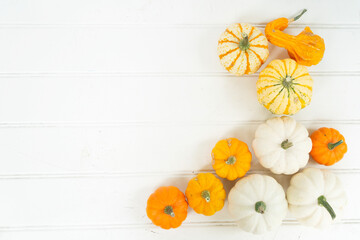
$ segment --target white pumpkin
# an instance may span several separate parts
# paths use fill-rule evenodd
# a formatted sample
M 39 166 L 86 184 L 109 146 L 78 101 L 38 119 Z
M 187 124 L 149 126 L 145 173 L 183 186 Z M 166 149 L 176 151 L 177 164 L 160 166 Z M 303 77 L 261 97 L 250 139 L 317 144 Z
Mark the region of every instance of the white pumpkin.
M 307 130 L 302 124 L 298 123 L 293 119 L 286 116 L 282 116 L 269 119 L 258 127 L 255 134 L 255 138 L 252 144 L 253 149 L 256 156 L 262 166 L 269 169 L 276 174 L 292 174 L 297 172 L 298 170 L 306 165 L 309 159 L 309 153 L 312 148 L 312 143 Z
M 287 190 L 287 197 L 291 214 L 303 224 L 319 228 L 323 228 L 329 225 L 339 218 L 347 202 L 346 196 L 340 181 L 336 175 L 327 170 L 324 170 L 312 168 L 308 168 L 295 175 L 291 179 L 289 188 Z
M 258 174 L 252 174 L 239 180 L 231 190 L 228 197 L 228 208 L 231 215 L 237 218 L 238 226 L 245 231 L 257 234 L 260 234 L 275 229 L 280 226 L 287 213 L 288 205 L 285 197 L 285 193 L 281 185 L 272 177 Z

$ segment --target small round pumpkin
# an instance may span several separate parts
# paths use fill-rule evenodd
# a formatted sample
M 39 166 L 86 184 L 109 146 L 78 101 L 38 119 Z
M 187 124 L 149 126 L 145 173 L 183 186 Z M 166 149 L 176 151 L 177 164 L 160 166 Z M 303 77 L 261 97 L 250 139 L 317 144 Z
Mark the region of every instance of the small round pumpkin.
M 247 144 L 235 138 L 229 138 L 224 140 L 220 140 L 215 146 L 212 151 L 213 167 L 217 175 L 223 178 L 225 178 L 231 181 L 243 176 L 244 176 L 251 166 L 251 161 L 252 157 L 251 153 L 248 148 Z
M 239 76 L 246 74 L 251 74 L 256 72 L 266 60 L 269 56 L 268 41 L 258 28 L 246 23 L 239 23 L 230 25 L 220 37 L 217 50 L 221 63 L 229 72 Z
M 329 166 L 334 164 L 342 159 L 344 155 L 347 151 L 347 145 L 344 136 L 339 133 L 336 129 L 323 127 L 312 133 L 310 137 L 312 141 L 312 149 L 310 153 L 311 157 L 317 162 L 324 165 Z
M 194 178 L 189 181 L 187 188 L 185 193 L 190 207 L 194 209 L 195 212 L 208 216 L 215 214 L 215 212 L 219 211 L 223 208 L 226 195 L 222 182 L 211 173 L 200 173 Z
M 149 218 L 155 225 L 159 226 L 164 229 L 176 228 L 180 226 L 187 216 L 187 211 L 188 205 L 186 201 L 183 193 L 177 188 L 173 186 L 169 186 L 167 187 L 162 187 L 158 188 L 155 192 L 151 194 L 149 198 L 148 198 L 146 211 Z
M 312 95 L 313 81 L 306 67 L 299 64 L 295 61 L 291 59 L 285 59 L 283 60 L 273 60 L 265 69 L 261 71 L 259 78 L 256 84 L 258 100 L 262 105 L 274 114 L 278 114 L 293 115 L 303 108 L 310 104 Z
M 257 174 L 251 174 L 239 180 L 231 190 L 228 197 L 228 207 L 230 214 L 236 218 L 238 225 L 242 230 L 256 234 L 261 234 L 275 229 L 279 227 L 286 215 L 288 209 L 288 205 L 285 197 L 285 193 L 281 185 L 273 178 L 269 176 Z

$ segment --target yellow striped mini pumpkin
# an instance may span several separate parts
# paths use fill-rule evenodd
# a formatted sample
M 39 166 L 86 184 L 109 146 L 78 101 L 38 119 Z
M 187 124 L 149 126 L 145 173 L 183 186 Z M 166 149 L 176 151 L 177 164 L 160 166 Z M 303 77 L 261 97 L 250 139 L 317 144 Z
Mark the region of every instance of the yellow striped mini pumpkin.
M 291 115 L 296 113 L 310 103 L 312 94 L 313 81 L 306 67 L 297 63 L 297 62 L 291 59 L 285 59 L 281 60 L 273 60 L 265 69 L 261 71 L 259 78 L 256 85 L 257 87 L 257 94 L 259 102 L 263 105 L 270 111 L 275 114 L 280 114 Z
M 218 48 L 217 50 L 221 63 L 229 72 L 239 76 L 246 74 L 251 74 L 256 72 L 266 60 L 269 57 L 268 42 L 265 36 L 261 33 L 259 29 L 249 24 L 243 23 L 237 23 L 229 26 L 221 36 L 218 42 Z

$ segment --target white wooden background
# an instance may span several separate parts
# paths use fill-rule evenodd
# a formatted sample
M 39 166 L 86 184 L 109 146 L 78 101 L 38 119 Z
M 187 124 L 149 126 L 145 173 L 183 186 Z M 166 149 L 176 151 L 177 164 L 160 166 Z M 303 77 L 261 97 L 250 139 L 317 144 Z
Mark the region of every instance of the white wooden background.
M 51 0 L 0 0 L 0 239 L 134 239 L 249 239 L 360 239 L 360 193 L 358 185 L 360 178 L 360 97 L 359 93 L 360 81 L 360 0 L 306 1 L 224 0 L 156 0 Z M 309 11 L 295 24 L 288 28 L 288 32 L 298 34 L 307 24 L 326 41 L 326 49 L 323 62 L 309 69 L 314 80 L 314 95 L 311 105 L 294 116 L 312 131 L 322 126 L 337 128 L 345 135 L 349 150 L 344 159 L 330 168 L 339 175 L 346 188 L 349 199 L 348 207 L 343 219 L 328 230 L 320 231 L 300 226 L 295 219 L 287 218 L 279 230 L 263 236 L 252 236 L 235 228 L 226 208 L 211 217 L 197 215 L 189 208 L 188 217 L 181 227 L 175 230 L 166 231 L 152 225 L 145 212 L 147 197 L 159 186 L 172 184 L 184 191 L 189 179 L 199 172 L 212 171 L 210 153 L 216 141 L 228 137 L 236 137 L 250 144 L 257 126 L 272 115 L 257 102 L 255 84 L 259 74 L 243 77 L 230 76 L 221 66 L 216 53 L 217 39 L 227 25 L 234 22 L 249 22 L 264 30 L 265 23 L 279 17 L 291 16 L 304 7 Z M 269 60 L 288 57 L 286 51 L 271 45 Z M 254 159 L 251 171 L 268 174 Z M 276 176 L 285 186 L 289 178 Z M 225 182 L 227 192 L 234 183 Z M 309 165 L 321 167 L 310 160 Z

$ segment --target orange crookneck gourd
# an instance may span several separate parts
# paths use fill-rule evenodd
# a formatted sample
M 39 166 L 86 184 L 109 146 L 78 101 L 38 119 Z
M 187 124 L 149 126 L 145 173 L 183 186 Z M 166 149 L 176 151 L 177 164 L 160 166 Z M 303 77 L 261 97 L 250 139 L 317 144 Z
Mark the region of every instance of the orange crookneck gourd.
M 265 34 L 269 42 L 277 46 L 287 49 L 289 56 L 300 64 L 302 65 L 309 66 L 318 64 L 322 59 L 324 54 L 325 48 L 325 44 L 323 39 L 319 36 L 314 34 L 309 27 L 305 27 L 305 28 L 299 35 L 295 36 L 287 34 L 281 31 L 287 28 L 289 24 L 298 19 L 308 10 L 304 9 L 300 14 L 293 18 L 279 18 L 268 23 L 265 29 Z

